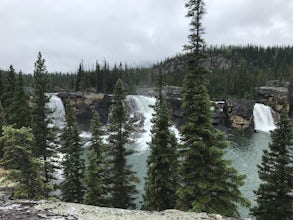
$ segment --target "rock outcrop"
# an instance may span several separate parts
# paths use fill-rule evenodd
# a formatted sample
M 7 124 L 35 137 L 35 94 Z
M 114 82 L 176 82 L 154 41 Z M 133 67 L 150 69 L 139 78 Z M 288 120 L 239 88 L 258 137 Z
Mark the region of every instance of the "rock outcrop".
M 288 82 L 284 82 L 277 80 L 273 80 L 275 81 L 270 81 L 266 82 L 266 85 L 261 87 L 256 88 L 257 98 L 257 102 L 259 102 L 269 106 L 275 111 L 280 113 L 284 107 L 287 112 L 291 111 L 290 110 L 290 101 L 291 97 L 290 90 L 290 83 Z
M 73 108 L 77 116 L 77 120 L 80 128 L 83 130 L 88 130 L 90 126 L 90 121 L 93 117 L 94 112 L 96 111 L 99 113 L 100 119 L 103 124 L 106 124 L 108 120 L 109 110 L 110 107 L 112 103 L 112 97 L 111 95 L 101 94 L 97 94 L 93 93 L 89 94 L 84 94 L 80 92 L 70 92 L 68 93 L 59 93 L 58 95 L 62 100 L 66 107 L 67 103 L 70 102 L 69 103 Z
M 252 130 L 253 128 L 253 116 L 254 100 L 240 99 L 229 99 L 231 100 L 226 100 L 225 107 L 225 111 L 227 114 L 228 118 L 228 122 L 232 128 L 234 128 L 240 130 Z
M 174 210 L 167 210 L 159 212 L 152 212 L 136 210 L 130 210 L 100 207 L 71 203 L 47 201 L 43 200 L 39 201 L 15 200 L 11 200 L 4 203 L 0 204 L 0 216 L 1 220 L 179 220 L 234 220 L 231 218 L 226 218 L 216 214 L 185 212 Z

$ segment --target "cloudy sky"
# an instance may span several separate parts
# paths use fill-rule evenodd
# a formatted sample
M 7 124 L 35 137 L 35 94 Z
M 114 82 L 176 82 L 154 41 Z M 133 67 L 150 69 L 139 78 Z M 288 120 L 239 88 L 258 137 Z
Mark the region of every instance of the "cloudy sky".
M 96 61 L 102 62 L 105 58 L 110 64 L 122 62 L 126 62 L 131 65 L 147 65 L 182 52 L 182 47 L 187 41 L 189 22 L 185 15 L 184 0 L 0 0 L 0 69 L 7 69 L 11 63 L 17 71 L 31 72 L 39 50 L 46 60 L 47 70 L 52 71 L 72 72 L 76 70 L 82 59 L 86 67 L 92 68 Z M 265 45 L 293 45 L 293 0 L 205 0 L 207 12 L 204 18 L 206 33 L 204 37 L 208 45 L 250 44 Z

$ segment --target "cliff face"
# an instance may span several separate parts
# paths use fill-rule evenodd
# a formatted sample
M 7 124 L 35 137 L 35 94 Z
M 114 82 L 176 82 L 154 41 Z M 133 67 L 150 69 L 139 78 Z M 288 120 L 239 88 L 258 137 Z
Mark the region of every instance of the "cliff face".
M 253 128 L 253 116 L 254 100 L 240 99 L 234 99 L 232 100 L 226 100 L 225 107 L 225 111 L 228 117 L 228 122 L 231 127 L 240 130 L 252 130 Z
M 85 94 L 78 92 L 71 92 L 69 93 L 59 93 L 58 95 L 62 100 L 65 105 L 65 108 L 68 103 L 73 107 L 73 108 L 77 116 L 77 120 L 79 125 L 82 130 L 88 130 L 90 126 L 90 121 L 93 117 L 94 112 L 96 111 L 99 113 L 100 119 L 103 124 L 106 124 L 108 120 L 109 108 L 112 103 L 112 97 L 111 95 L 101 94 Z
M 292 99 L 292 95 L 290 91 L 290 83 L 288 82 L 284 82 L 276 80 L 272 81 L 270 81 L 266 82 L 266 85 L 261 87 L 256 88 L 257 97 L 257 101 L 265 104 L 271 107 L 274 111 L 279 112 L 281 112 L 284 108 L 288 113 L 290 110 L 290 103 Z

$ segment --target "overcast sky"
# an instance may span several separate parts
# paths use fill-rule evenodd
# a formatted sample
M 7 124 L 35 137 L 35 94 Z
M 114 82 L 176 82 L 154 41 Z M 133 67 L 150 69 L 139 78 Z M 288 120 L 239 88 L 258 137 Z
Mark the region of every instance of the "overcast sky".
M 184 0 L 0 0 L 0 69 L 7 69 L 11 63 L 17 71 L 32 72 L 38 51 L 41 51 L 46 61 L 48 71 L 75 71 L 82 59 L 87 68 L 93 67 L 96 61 L 102 62 L 105 58 L 111 64 L 122 61 L 134 66 L 151 64 L 182 52 L 183 46 L 187 41 L 189 22 L 185 15 Z M 250 44 L 265 45 L 293 45 L 293 0 L 205 0 L 207 13 L 204 18 L 204 23 L 206 30 L 204 37 L 208 45 Z

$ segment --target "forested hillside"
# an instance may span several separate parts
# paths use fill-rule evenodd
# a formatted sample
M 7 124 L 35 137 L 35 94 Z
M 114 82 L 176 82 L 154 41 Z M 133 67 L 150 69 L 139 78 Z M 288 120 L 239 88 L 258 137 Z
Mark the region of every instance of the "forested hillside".
M 281 80 L 290 81 L 293 85 L 293 47 L 265 47 L 246 45 L 248 46 L 232 46 L 210 47 L 206 49 L 208 58 L 205 64 L 212 73 L 209 76 L 209 83 L 208 87 L 209 93 L 212 98 L 223 98 L 232 97 L 251 98 L 254 93 L 254 88 L 258 86 L 264 85 L 265 81 L 278 79 Z M 166 59 L 150 67 L 132 67 L 121 63 L 110 68 L 108 61 L 97 62 L 94 69 L 85 69 L 81 62 L 75 73 L 50 73 L 52 91 L 65 90 L 111 93 L 118 78 L 121 78 L 125 84 L 126 89 L 128 93 L 135 93 L 138 87 L 153 87 L 155 84 L 155 74 L 158 68 L 161 67 L 166 77 L 167 85 L 182 86 L 182 82 L 187 71 L 186 67 L 188 61 L 187 54 L 180 54 Z M 32 86 L 32 75 L 24 74 L 24 82 L 26 86 Z M 6 71 L 2 70 L 0 80 L 0 89 Z
M 248 98 L 252 96 L 255 87 L 264 85 L 264 81 L 278 79 L 288 81 L 293 82 L 293 47 L 266 47 L 252 46 L 248 45 L 248 46 L 211 47 L 207 49 L 208 59 L 207 65 L 211 71 L 210 78 L 210 83 L 208 87 L 210 96 L 214 98 L 237 97 L 244 97 Z M 175 57 L 166 59 L 162 64 L 167 73 L 167 79 L 169 84 L 178 86 L 182 85 L 182 80 L 186 71 L 187 55 L 178 55 Z

